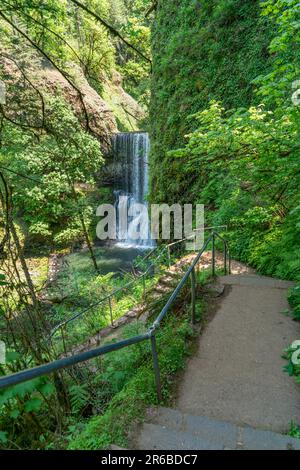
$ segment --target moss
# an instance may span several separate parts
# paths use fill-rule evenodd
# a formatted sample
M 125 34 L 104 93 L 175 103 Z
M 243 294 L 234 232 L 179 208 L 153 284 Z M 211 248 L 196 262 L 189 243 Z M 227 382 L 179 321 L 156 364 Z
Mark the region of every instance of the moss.
M 182 146 L 185 134 L 191 130 L 192 122 L 188 117 L 206 107 L 212 99 L 221 100 L 227 109 L 255 104 L 253 79 L 270 68 L 270 60 L 267 49 L 272 33 L 268 20 L 260 16 L 260 1 L 246 2 L 242 0 L 206 0 L 201 2 L 194 0 L 165 0 L 160 2 L 153 28 L 153 67 L 151 117 L 152 159 L 151 172 L 152 188 L 152 199 L 157 202 L 183 202 L 181 192 L 176 190 L 176 176 L 181 169 L 167 163 L 165 157 L 166 151 Z
M 121 132 L 129 132 L 139 130 L 138 120 L 134 118 L 135 110 L 132 109 L 133 99 L 129 97 L 122 89 L 111 81 L 109 82 L 104 82 L 102 96 L 105 101 L 112 110 L 117 123 L 118 130 Z M 131 102 L 126 102 L 126 96 Z

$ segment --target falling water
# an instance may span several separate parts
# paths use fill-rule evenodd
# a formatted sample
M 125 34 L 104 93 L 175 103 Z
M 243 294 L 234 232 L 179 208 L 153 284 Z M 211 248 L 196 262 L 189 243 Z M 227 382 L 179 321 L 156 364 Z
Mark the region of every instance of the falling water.
M 142 132 L 132 132 L 130 133 L 119 133 L 114 135 L 113 140 L 114 167 L 115 173 L 115 186 L 116 206 L 119 212 L 123 209 L 122 205 L 126 204 L 125 210 L 129 210 L 136 203 L 147 204 L 146 199 L 148 188 L 148 161 L 150 146 L 150 142 L 148 133 Z M 118 220 L 117 233 L 120 244 L 124 246 L 135 246 L 148 248 L 153 246 L 148 227 L 148 221 L 143 218 L 140 227 L 140 231 L 147 234 L 146 238 L 142 240 L 133 240 L 132 235 L 137 222 L 133 223 L 133 218 L 128 217 L 126 229 L 123 231 Z M 128 196 L 127 201 L 121 196 Z

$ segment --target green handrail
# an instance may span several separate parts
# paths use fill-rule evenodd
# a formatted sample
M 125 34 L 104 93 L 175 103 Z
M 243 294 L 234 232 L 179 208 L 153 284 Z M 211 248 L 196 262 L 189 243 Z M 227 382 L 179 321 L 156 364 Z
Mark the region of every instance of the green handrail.
M 157 348 L 155 335 L 157 330 L 181 291 L 191 276 L 192 294 L 192 313 L 191 322 L 195 323 L 195 302 L 196 294 L 195 269 L 198 263 L 206 249 L 211 242 L 215 246 L 215 239 L 218 238 L 222 241 L 226 255 L 224 259 L 224 267 L 225 273 L 227 272 L 228 244 L 226 240 L 214 231 L 211 234 L 191 264 L 181 280 L 171 295 L 154 322 L 145 334 L 133 337 L 113 344 L 100 347 L 69 357 L 64 358 L 26 370 L 9 375 L 0 378 L 0 390 L 41 376 L 52 373 L 58 370 L 64 369 L 89 360 L 123 348 L 149 340 L 151 341 L 152 355 L 155 378 L 158 401 L 162 401 L 162 396 L 160 372 Z M 213 273 L 214 273 L 215 259 L 215 252 L 213 249 L 212 258 Z

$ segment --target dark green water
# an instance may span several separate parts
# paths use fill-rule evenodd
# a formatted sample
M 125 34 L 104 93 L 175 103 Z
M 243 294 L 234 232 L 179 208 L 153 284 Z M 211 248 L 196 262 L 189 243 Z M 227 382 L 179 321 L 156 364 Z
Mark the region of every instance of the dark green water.
M 146 256 L 147 250 L 134 247 L 128 247 L 124 248 L 116 245 L 114 246 L 100 246 L 94 248 L 95 256 L 96 256 L 100 274 L 104 275 L 110 272 L 119 273 L 130 271 L 134 260 L 139 256 Z M 94 271 L 88 250 L 86 249 L 71 254 L 66 257 L 66 261 L 68 266 L 68 270 L 82 274 L 89 273 L 94 276 Z
M 100 252 L 99 253 L 97 249 L 97 257 L 99 268 L 102 274 L 105 274 L 109 272 L 119 272 L 128 271 L 131 269 L 133 261 L 139 256 L 145 256 L 148 251 L 135 248 L 124 248 L 122 247 L 114 246 L 112 247 L 107 247 Z

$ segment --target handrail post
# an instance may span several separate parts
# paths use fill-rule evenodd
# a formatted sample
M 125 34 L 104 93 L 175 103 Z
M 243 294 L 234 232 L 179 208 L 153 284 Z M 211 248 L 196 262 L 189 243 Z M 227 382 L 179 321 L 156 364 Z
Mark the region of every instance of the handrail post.
M 168 255 L 168 259 L 169 269 L 171 266 L 171 259 L 170 246 L 167 247 Z
M 229 264 L 229 272 L 228 270 L 230 276 L 231 274 L 231 255 L 230 250 L 228 250 Z
M 113 312 L 112 307 L 111 298 L 110 296 L 108 300 L 110 313 L 111 326 L 115 325 L 114 324 L 113 319 Z
M 215 277 L 215 234 L 216 233 L 212 232 L 212 276 Z
M 227 275 L 227 252 L 228 248 L 226 242 L 224 242 L 224 274 Z
M 65 335 L 64 330 L 65 324 L 62 328 L 61 326 L 61 336 L 64 350 L 65 354 L 67 353 L 67 349 L 65 339 Z
M 196 321 L 195 314 L 196 316 L 196 279 L 195 270 L 194 268 L 191 272 L 191 321 L 192 325 L 195 325 Z
M 160 375 L 160 371 L 158 359 L 157 348 L 155 333 L 154 331 L 153 331 L 150 338 L 151 340 L 152 354 L 155 377 L 156 386 L 158 402 L 160 403 L 162 400 L 161 379 Z
M 143 287 L 143 297 L 145 297 L 146 286 L 145 275 L 145 274 L 142 275 Z

